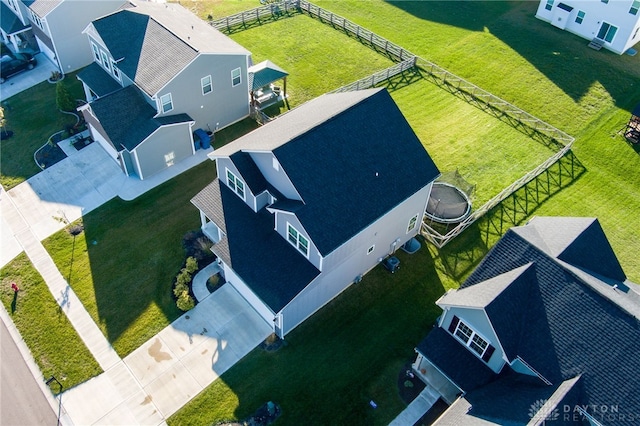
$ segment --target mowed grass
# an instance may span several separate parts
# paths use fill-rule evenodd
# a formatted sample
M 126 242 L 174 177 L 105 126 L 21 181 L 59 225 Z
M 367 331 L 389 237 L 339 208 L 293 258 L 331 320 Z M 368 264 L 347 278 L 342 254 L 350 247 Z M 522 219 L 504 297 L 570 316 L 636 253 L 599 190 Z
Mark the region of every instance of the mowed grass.
M 448 288 L 455 284 L 450 281 L 440 282 L 430 251 L 425 246 L 413 256 L 398 252 L 402 267 L 393 275 L 381 267 L 376 268 L 364 277 L 362 282 L 350 288 L 288 335 L 286 339 L 287 345 L 272 354 L 258 348 L 254 350 L 168 420 L 169 425 L 215 424 L 222 420 L 245 419 L 269 399 L 281 405 L 282 413 L 276 424 L 289 425 L 387 425 L 404 406 L 397 391 L 396 382 L 404 364 L 414 356 L 413 347 L 431 327 L 440 311 L 434 302 Z M 368 403 L 373 399 L 379 406 L 374 410 Z
M 75 117 L 60 113 L 56 105 L 56 86 L 45 81 L 33 87 L 2 102 L 4 109 L 6 123 L 5 128 L 15 133 L 10 139 L 2 140 L 0 147 L 0 184 L 7 190 L 13 188 L 41 171 L 34 159 L 34 154 L 48 139 L 54 133 L 64 129 L 67 124 L 75 124 Z M 74 99 L 84 98 L 81 83 L 75 78 L 75 74 L 69 74 L 63 81 Z
M 83 304 L 120 356 L 124 357 L 154 335 L 180 315 L 172 295 L 172 285 L 185 257 L 181 242 L 187 232 L 199 229 L 200 222 L 197 210 L 189 200 L 215 177 L 215 167 L 213 161 L 206 162 L 153 189 L 132 201 L 114 199 L 81 218 L 85 231 L 75 238 L 63 230 L 46 239 L 43 243 L 48 252 Z
M 287 80 L 287 94 L 290 107 L 293 108 L 316 97 L 393 65 L 392 61 L 330 27 L 304 15 L 296 15 L 289 18 L 285 18 L 267 24 L 231 34 L 230 37 L 252 52 L 252 59 L 256 64 L 264 60 L 270 60 L 289 73 Z
M 519 130 L 442 89 L 426 79 L 421 79 L 392 92 L 392 96 L 442 173 L 457 170 L 470 183 L 477 186 L 473 198 L 473 208 L 479 207 L 501 191 L 505 187 L 522 176 L 552 155 L 555 151 L 549 147 L 535 141 Z
M 64 312 L 62 312 L 43 279 L 33 266 L 25 254 L 21 253 L 0 270 L 0 296 L 2 303 L 12 319 L 39 367 L 44 379 L 54 376 L 60 381 L 66 390 L 103 372 L 80 338 Z M 16 296 L 11 288 L 12 281 L 16 283 L 20 289 Z M 55 384 L 51 389 L 57 393 L 59 389 Z

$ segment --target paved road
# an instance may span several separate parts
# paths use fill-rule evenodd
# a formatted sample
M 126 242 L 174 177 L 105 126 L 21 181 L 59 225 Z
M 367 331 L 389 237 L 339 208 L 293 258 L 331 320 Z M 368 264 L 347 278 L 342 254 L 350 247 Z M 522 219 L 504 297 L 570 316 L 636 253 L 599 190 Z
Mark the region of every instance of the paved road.
M 4 323 L 0 320 L 0 425 L 4 426 L 21 425 L 49 425 L 53 426 L 57 424 L 57 415 L 52 409 L 42 393 L 10 335 Z

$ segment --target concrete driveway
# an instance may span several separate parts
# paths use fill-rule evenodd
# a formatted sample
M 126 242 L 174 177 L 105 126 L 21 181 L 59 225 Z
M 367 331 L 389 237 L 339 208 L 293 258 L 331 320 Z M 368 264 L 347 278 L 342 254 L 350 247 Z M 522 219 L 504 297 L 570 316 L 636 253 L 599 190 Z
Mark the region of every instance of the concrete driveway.
M 5 83 L 0 84 L 0 100 L 4 101 L 12 96 L 38 84 L 48 79 L 53 71 L 59 71 L 56 65 L 54 65 L 42 52 L 35 55 L 37 62 L 36 67 L 32 70 L 25 71 L 8 78 Z
M 48 168 L 7 192 L 0 193 L 0 208 L 2 212 L 0 223 L 1 238 L 0 265 L 4 265 L 23 250 L 13 236 L 24 229 L 16 229 L 11 218 L 12 214 L 19 214 L 33 231 L 38 240 L 42 240 L 114 197 L 129 178 L 121 171 L 119 167 L 96 142 L 79 151 L 72 151 L 67 158 Z

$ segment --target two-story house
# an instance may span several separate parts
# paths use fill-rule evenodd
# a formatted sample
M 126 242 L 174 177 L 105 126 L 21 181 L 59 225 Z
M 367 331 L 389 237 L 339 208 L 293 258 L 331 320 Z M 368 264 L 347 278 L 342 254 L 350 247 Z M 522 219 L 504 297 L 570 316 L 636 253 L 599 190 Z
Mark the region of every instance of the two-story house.
M 78 77 L 83 83 L 88 103 L 80 108 L 89 127 L 91 134 L 120 165 L 125 173 L 144 179 L 194 154 L 196 149 L 192 133 L 197 129 L 214 132 L 249 116 L 249 95 L 247 71 L 251 59 L 250 52 L 191 13 L 178 4 L 163 4 L 148 2 L 132 2 L 130 6 L 94 21 L 85 29 L 94 62 L 79 72 Z
M 588 40 L 594 40 L 596 48 L 603 47 L 621 55 L 640 41 L 640 0 L 595 0 L 591 1 L 579 0 L 540 0 L 536 15 L 537 18 L 550 23 L 554 26 L 573 33 Z
M 31 22 L 31 27 L 39 48 L 53 63 L 57 65 L 62 73 L 74 71 L 92 62 L 92 52 L 86 41 L 86 37 L 82 32 L 91 21 L 99 17 L 117 10 L 127 3 L 125 0 L 30 0 L 25 2 L 28 7 L 29 18 Z
M 39 50 L 37 42 L 31 28 L 31 23 L 29 19 L 29 12 L 28 5 L 33 1 L 13 0 L 2 0 L 0 3 L 0 34 L 2 41 L 6 45 L 11 47 L 14 52 L 23 51 L 35 52 Z
M 435 424 L 544 424 L 637 424 L 640 419 L 640 400 L 637 396 L 640 381 L 640 286 L 628 281 L 597 219 L 583 218 L 535 217 L 525 226 L 511 228 L 493 248 L 459 289 L 449 291 L 436 302 L 443 311 L 436 326 L 418 346 L 414 370 L 438 396 L 451 405 Z
M 212 249 L 221 264 L 227 283 L 235 287 L 282 337 L 368 272 L 419 232 L 432 184 L 439 171 L 387 91 L 383 88 L 323 95 L 285 114 L 279 118 L 209 154 L 217 166 L 217 178 L 191 200 L 200 211 L 203 232 L 214 242 Z

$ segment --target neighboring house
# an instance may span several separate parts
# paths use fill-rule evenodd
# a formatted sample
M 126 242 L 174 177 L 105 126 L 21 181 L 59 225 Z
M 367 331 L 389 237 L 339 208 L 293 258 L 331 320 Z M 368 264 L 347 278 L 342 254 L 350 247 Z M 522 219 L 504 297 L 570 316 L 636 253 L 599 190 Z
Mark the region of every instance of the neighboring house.
M 80 108 L 93 136 L 120 165 L 125 173 L 144 179 L 194 154 L 196 150 L 192 133 L 198 129 L 213 131 L 223 128 L 249 116 L 249 94 L 247 72 L 251 53 L 179 5 L 144 2 L 132 2 L 130 7 L 93 21 L 85 30 L 93 56 L 94 62 L 79 72 L 78 77 L 83 83 L 88 103 Z
M 62 73 L 74 71 L 92 62 L 92 52 L 86 41 L 86 37 L 82 32 L 91 21 L 99 17 L 117 10 L 128 2 L 124 0 L 30 0 L 25 2 L 29 8 L 29 17 L 31 21 L 31 27 L 39 48 L 53 63 L 57 65 Z
M 598 221 L 591 218 L 535 217 L 525 226 L 512 228 L 507 232 L 459 289 L 449 291 L 436 302 L 443 310 L 436 327 L 417 348 L 418 355 L 414 365 L 415 373 L 437 391 L 450 406 L 435 423 L 472 425 L 503 424 L 575 424 L 638 424 L 640 420 L 640 362 L 640 286 L 628 281 Z
M 536 14 L 537 18 L 546 21 L 559 28 L 573 33 L 588 40 L 596 40 L 597 44 L 618 54 L 622 54 L 640 41 L 640 0 L 595 0 L 591 1 L 577 0 L 541 0 Z
M 29 11 L 28 6 L 33 0 L 28 1 L 14 0 L 2 0 L 0 4 L 0 33 L 2 40 L 6 45 L 11 47 L 14 52 L 23 51 L 34 53 L 39 50 L 38 45 L 32 30 L 29 18 Z
M 284 336 L 400 247 L 419 232 L 432 183 L 440 173 L 385 88 L 322 95 L 210 154 L 217 167 L 217 178 L 191 200 L 200 211 L 203 232 L 214 242 L 212 249 L 222 266 L 226 281 L 242 294 L 274 329 L 280 337 Z

